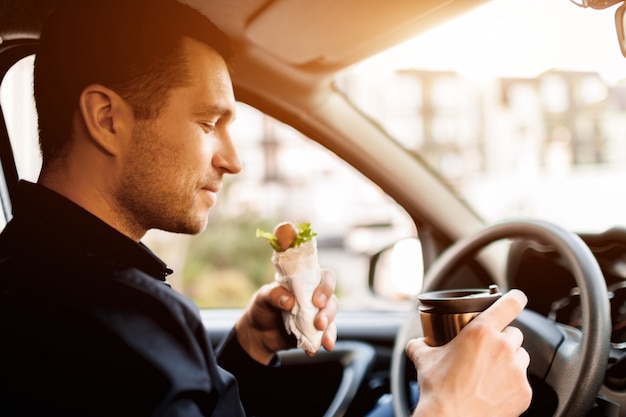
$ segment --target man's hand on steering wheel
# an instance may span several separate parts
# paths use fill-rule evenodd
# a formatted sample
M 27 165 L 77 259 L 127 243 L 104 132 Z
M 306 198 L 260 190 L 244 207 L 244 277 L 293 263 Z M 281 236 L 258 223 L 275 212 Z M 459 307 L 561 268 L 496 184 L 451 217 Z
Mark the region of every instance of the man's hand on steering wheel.
M 522 310 L 527 302 L 526 296 L 519 290 L 511 290 L 466 326 L 451 342 L 439 347 L 429 347 L 422 338 L 414 339 L 408 342 L 406 350 L 408 357 L 414 362 L 419 376 L 420 400 L 414 416 L 437 416 L 441 417 L 462 415 L 467 417 L 504 416 L 518 416 L 529 407 L 532 395 L 526 372 L 530 361 L 527 351 L 522 346 L 523 335 L 519 329 L 507 326 Z M 454 398 L 462 401 L 450 400 Z

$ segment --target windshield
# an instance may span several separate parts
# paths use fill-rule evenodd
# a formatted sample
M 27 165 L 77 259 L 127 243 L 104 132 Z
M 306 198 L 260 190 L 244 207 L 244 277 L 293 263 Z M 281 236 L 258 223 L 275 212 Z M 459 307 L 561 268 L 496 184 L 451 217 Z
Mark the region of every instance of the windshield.
M 626 60 L 620 53 L 614 22 L 615 7 L 599 10 L 580 8 L 566 0 L 497 0 L 352 68 L 339 83 L 346 95 L 409 151 L 418 154 L 436 171 L 488 222 L 519 215 L 539 217 L 579 232 L 600 231 L 625 222 L 626 146 Z

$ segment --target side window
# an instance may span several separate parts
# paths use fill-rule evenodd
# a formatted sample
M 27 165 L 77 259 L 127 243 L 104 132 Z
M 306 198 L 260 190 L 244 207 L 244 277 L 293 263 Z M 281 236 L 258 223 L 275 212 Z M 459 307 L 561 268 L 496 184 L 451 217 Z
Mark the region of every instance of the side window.
M 6 126 L 15 158 L 19 177 L 35 179 L 40 165 L 38 154 L 37 135 L 35 112 L 32 88 L 32 72 L 34 57 L 29 56 L 22 59 L 12 66 L 3 77 L 0 86 L 0 106 L 6 122 Z M 2 197 L 0 215 L 0 230 L 5 226 L 10 216 L 11 210 L 4 172 L 0 172 L 0 181 Z
M 19 178 L 36 181 L 41 164 L 41 160 L 39 152 L 36 115 L 33 93 L 32 73 L 34 61 L 34 56 L 29 56 L 17 62 L 7 73 L 0 87 L 0 102 L 5 118 L 18 172 Z
M 169 264 L 175 272 L 169 279 L 173 287 L 191 298 L 202 308 L 224 308 L 243 307 L 257 288 L 273 278 L 274 272 L 270 259 L 272 250 L 265 240 L 256 238 L 256 228 L 270 231 L 280 221 L 310 222 L 317 235 L 319 256 L 322 267 L 335 270 L 338 277 L 337 292 L 341 299 L 342 308 L 362 307 L 377 302 L 368 289 L 368 271 L 370 256 L 385 247 L 403 238 L 417 236 L 415 225 L 403 209 L 361 174 L 335 155 L 290 127 L 242 103 L 237 104 L 237 119 L 231 130 L 243 167 L 241 174 L 226 177 L 216 205 L 211 211 L 207 231 L 196 236 L 177 235 L 159 231 L 150 231 L 143 241 Z M 1 101 L 20 178 L 35 181 L 41 164 L 37 140 L 37 125 L 32 90 L 32 75 L 33 57 L 28 57 L 16 64 L 7 75 L 1 86 Z

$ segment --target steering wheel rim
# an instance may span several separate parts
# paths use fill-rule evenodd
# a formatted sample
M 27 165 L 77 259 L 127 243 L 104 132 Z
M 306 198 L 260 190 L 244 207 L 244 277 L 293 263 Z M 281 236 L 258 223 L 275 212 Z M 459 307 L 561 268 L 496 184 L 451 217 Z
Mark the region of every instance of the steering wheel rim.
M 450 273 L 464 261 L 491 243 L 507 238 L 526 238 L 550 245 L 568 262 L 580 292 L 583 332 L 577 332 L 567 326 L 559 325 L 527 310 L 513 323 L 524 332 L 524 347 L 529 351 L 531 358 L 530 372 L 546 381 L 554 390 L 558 398 L 558 405 L 554 417 L 584 416 L 592 408 L 603 381 L 606 370 L 610 346 L 610 309 L 604 277 L 593 254 L 579 236 L 549 222 L 532 219 L 516 219 L 501 222 L 485 228 L 476 234 L 460 240 L 443 253 L 433 264 L 424 277 L 426 292 L 441 289 Z M 391 385 L 394 413 L 396 417 L 408 417 L 408 400 L 404 385 L 404 371 L 406 364 L 405 346 L 410 338 L 421 336 L 417 308 L 413 308 L 397 335 L 392 355 L 391 372 Z M 559 340 L 554 340 L 557 331 Z

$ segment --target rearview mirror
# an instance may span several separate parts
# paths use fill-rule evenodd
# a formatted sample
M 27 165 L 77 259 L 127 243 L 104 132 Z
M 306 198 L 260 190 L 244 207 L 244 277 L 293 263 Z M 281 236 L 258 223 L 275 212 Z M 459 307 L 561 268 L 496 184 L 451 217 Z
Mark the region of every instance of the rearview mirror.
M 587 8 L 589 7 L 597 10 L 601 10 L 612 6 L 618 3 L 623 2 L 616 11 L 615 18 L 615 22 L 618 39 L 618 41 L 622 55 L 626 58 L 626 38 L 624 29 L 626 25 L 624 21 L 626 12 L 626 2 L 623 0 L 569 0 L 574 4 L 580 7 Z
M 624 28 L 626 25 L 624 21 L 626 14 L 626 3 L 623 3 L 616 11 L 615 17 L 615 21 L 618 39 L 619 44 L 622 55 L 626 58 L 626 38 Z
M 369 282 L 369 288 L 374 294 L 390 299 L 409 299 L 415 297 L 421 292 L 424 272 L 421 243 L 418 239 L 409 238 L 401 240 L 377 253 L 370 259 Z

